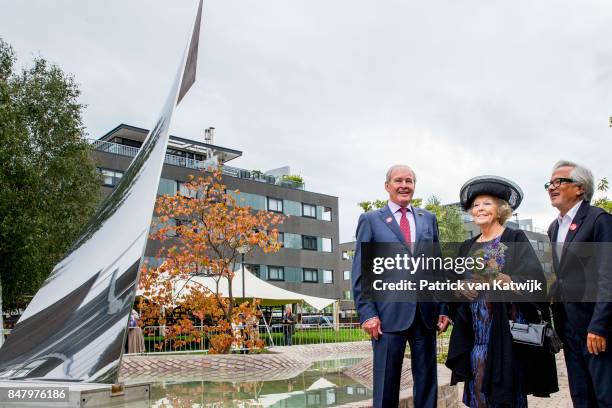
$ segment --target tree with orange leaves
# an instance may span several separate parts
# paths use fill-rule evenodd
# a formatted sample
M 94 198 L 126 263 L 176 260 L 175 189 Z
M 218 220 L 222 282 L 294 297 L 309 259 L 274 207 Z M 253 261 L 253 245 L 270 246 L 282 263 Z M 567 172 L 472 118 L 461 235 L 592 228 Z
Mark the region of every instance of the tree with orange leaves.
M 249 252 L 257 248 L 266 253 L 277 252 L 281 247 L 276 226 L 284 221 L 284 216 L 265 211 L 255 211 L 247 206 L 241 206 L 222 183 L 222 169 L 218 168 L 197 177 L 191 176 L 185 186 L 188 193 L 162 196 L 158 198 L 156 205 L 157 222 L 154 222 L 150 238 L 163 244 L 158 256 L 165 261 L 158 267 L 144 266 L 141 275 L 140 287 L 146 300 L 141 303 L 141 321 L 145 324 L 157 323 L 166 327 L 165 338 L 172 339 L 175 348 L 191 341 L 202 342 L 205 336 L 210 340 L 210 352 L 226 353 L 230 351 L 232 343 L 251 349 L 261 347 L 262 343 L 255 332 L 258 319 L 257 300 L 249 302 L 242 298 L 242 304 L 236 304 L 236 297 L 232 290 L 232 283 L 241 251 Z M 214 288 L 206 287 L 193 279 L 198 276 L 204 276 L 214 281 Z M 221 281 L 227 283 L 227 293 L 221 293 L 219 289 Z M 192 321 L 197 318 L 204 329 L 198 329 Z M 239 199 L 239 190 L 235 194 Z

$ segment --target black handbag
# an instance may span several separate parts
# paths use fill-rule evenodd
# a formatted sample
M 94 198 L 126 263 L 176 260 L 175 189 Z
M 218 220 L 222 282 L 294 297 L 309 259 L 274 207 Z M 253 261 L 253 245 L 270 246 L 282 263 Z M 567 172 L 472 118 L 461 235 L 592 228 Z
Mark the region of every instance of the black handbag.
M 540 319 L 540 323 L 533 323 L 525 324 L 519 323 L 509 320 L 510 330 L 514 343 L 522 344 L 531 346 L 544 347 L 554 354 L 558 353 L 563 347 L 560 339 L 554 328 L 547 322 L 542 317 L 540 310 L 537 310 Z

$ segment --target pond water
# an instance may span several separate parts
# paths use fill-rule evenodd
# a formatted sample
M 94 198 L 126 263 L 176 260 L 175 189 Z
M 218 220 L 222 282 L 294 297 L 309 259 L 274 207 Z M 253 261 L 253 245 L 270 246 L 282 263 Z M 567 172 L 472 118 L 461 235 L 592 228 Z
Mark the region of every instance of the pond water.
M 360 358 L 319 361 L 312 364 L 308 369 L 297 376 L 287 380 L 261 381 L 255 380 L 247 382 L 219 382 L 195 381 L 181 382 L 175 381 L 151 384 L 151 408 L 201 408 L 205 407 L 214 408 L 227 407 L 248 408 L 255 407 L 270 408 L 333 407 L 370 398 L 372 391 L 340 372 L 345 368 L 349 367 L 361 360 Z

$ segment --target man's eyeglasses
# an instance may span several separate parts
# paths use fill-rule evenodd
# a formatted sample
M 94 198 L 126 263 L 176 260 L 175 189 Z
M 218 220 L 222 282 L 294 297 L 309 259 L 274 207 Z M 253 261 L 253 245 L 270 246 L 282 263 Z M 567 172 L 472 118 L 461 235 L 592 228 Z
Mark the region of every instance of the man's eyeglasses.
M 550 181 L 544 184 L 545 189 L 548 190 L 550 186 L 554 186 L 552 187 L 557 188 L 563 183 L 573 183 L 577 180 L 575 180 L 571 178 L 557 178 L 555 179 Z

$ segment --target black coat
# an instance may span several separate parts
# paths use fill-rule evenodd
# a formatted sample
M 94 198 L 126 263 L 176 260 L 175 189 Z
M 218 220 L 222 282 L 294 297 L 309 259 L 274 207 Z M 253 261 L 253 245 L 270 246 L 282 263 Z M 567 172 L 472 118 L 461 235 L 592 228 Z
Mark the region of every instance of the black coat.
M 521 380 L 524 392 L 538 396 L 546 396 L 558 390 L 555 355 L 543 348 L 513 344 L 508 322 L 511 303 L 498 302 L 493 304 L 491 329 L 483 385 L 483 390 L 491 403 L 513 406 L 516 382 Z M 451 336 L 446 366 L 452 370 L 451 385 L 472 379 L 471 360 L 471 353 L 474 346 L 471 311 L 468 302 L 453 303 L 451 315 L 454 324 Z M 506 255 L 506 264 L 503 271 L 508 271 L 513 280 L 518 282 L 528 279 L 536 279 L 545 283 L 545 278 L 536 254 L 523 231 L 506 228 L 501 237 L 501 242 L 522 244 L 509 246 Z M 550 313 L 546 303 L 516 303 L 516 307 L 529 322 L 539 322 L 538 309 L 542 314 L 545 320 L 550 321 Z M 478 236 L 464 242 L 460 247 L 458 256 L 466 257 Z M 513 361 L 521 361 L 524 367 L 524 378 L 514 378 Z
M 569 323 L 581 336 L 586 337 L 587 331 L 612 339 L 612 267 L 612 215 L 597 207 L 593 207 L 586 200 L 580 206 L 572 222 L 575 228 L 570 228 L 566 237 L 560 263 L 555 251 L 553 251 L 553 263 L 557 280 L 551 289 L 551 294 L 556 303 L 553 308 L 555 325 L 560 335 L 563 335 L 565 325 Z M 556 241 L 559 227 L 556 219 L 549 227 L 548 234 L 552 242 Z M 600 302 L 594 303 L 597 298 Z

